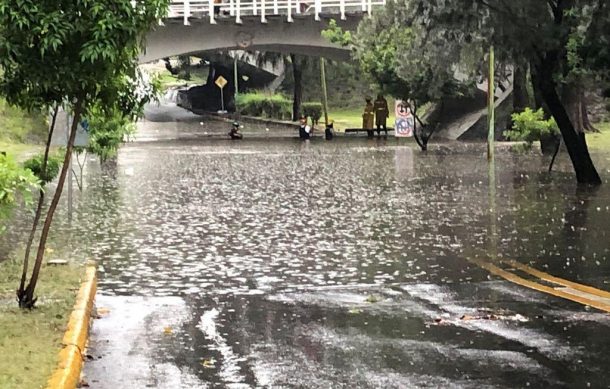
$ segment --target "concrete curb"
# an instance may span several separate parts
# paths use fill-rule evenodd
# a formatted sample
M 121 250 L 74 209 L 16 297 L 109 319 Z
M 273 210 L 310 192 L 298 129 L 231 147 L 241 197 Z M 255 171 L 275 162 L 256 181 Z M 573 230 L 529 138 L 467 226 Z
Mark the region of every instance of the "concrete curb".
M 47 383 L 47 389 L 73 389 L 77 387 L 80 381 L 80 376 L 83 365 L 84 355 L 86 345 L 88 338 L 92 312 L 97 286 L 97 279 L 96 266 L 87 266 L 84 280 L 77 295 L 76 301 L 68 323 L 67 329 L 62 341 L 63 348 L 59 354 L 59 363 L 57 368 Z

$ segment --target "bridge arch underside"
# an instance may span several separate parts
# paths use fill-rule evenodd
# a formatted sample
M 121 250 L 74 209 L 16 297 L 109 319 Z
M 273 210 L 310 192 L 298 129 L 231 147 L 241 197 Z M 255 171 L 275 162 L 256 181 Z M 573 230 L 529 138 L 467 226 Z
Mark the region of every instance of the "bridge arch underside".
M 349 50 L 329 42 L 321 36 L 322 30 L 326 28 L 330 19 L 320 21 L 316 21 L 311 17 L 295 18 L 293 23 L 287 23 L 283 18 L 268 18 L 268 24 L 261 24 L 259 17 L 243 18 L 243 24 L 239 25 L 232 20 L 218 20 L 218 24 L 210 24 L 206 19 L 192 20 L 190 25 L 184 25 L 181 20 L 166 20 L 164 26 L 159 26 L 147 36 L 145 53 L 140 59 L 140 63 L 146 63 L 167 57 L 211 51 L 240 49 L 245 50 L 300 54 L 339 60 L 345 60 L 349 58 Z M 339 25 L 346 30 L 354 30 L 357 26 L 359 18 L 353 17 L 345 21 L 338 21 Z

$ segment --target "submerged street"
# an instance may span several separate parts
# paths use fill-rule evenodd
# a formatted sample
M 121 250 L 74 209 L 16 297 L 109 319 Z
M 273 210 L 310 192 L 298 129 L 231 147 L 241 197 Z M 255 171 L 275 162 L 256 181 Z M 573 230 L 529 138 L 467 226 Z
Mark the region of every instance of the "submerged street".
M 224 140 L 228 124 L 187 116 L 183 122 L 141 122 L 137 140 L 122 147 L 116 165 L 101 168 L 91 161 L 85 172 L 85 191 L 75 194 L 74 215 L 69 223 L 64 199 L 53 236 L 53 245 L 69 247 L 74 257 L 93 258 L 99 263 L 98 319 L 94 323 L 85 375 L 91 388 L 195 388 L 300 387 L 315 388 L 506 387 L 608 387 L 607 369 L 610 364 L 610 317 L 607 312 L 517 284 L 484 268 L 489 264 L 554 290 L 567 289 L 509 264 L 513 260 L 550 275 L 603 290 L 610 290 L 610 154 L 592 154 L 606 184 L 595 192 L 576 189 L 567 156 L 562 154 L 551 179 L 545 172 L 548 161 L 537 155 L 517 155 L 504 147 L 497 150 L 496 193 L 490 192 L 484 144 L 435 143 L 423 154 L 413 142 L 345 137 L 327 143 L 320 137 L 304 144 L 289 130 L 273 134 L 247 126 L 243 142 Z M 610 298 L 600 292 L 594 301 L 610 307 Z

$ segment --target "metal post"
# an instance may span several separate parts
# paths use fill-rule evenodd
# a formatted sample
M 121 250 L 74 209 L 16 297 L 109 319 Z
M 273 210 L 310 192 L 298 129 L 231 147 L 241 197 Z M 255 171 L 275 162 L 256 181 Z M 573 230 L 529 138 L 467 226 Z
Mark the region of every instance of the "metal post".
M 288 11 L 287 18 L 287 22 L 293 23 L 292 12 L 292 4 L 291 0 L 287 0 L 287 13 Z
M 73 205 L 73 185 L 72 162 L 72 158 L 70 158 L 68 168 L 68 221 L 70 222 L 72 221 Z M 70 116 L 69 111 L 66 110 L 66 147 L 68 147 L 70 136 L 71 129 L 70 122 Z
M 325 59 L 321 57 L 320 60 L 321 81 L 322 93 L 323 93 L 322 100 L 325 122 L 325 126 L 329 126 L 328 111 L 328 106 L 327 89 L 325 71 Z
M 265 24 L 267 23 L 266 14 L 266 1 L 268 0 L 262 0 L 261 3 L 261 23 Z
M 215 17 L 215 8 L 214 0 L 208 0 L 210 24 L 216 24 Z
M 234 96 L 236 101 L 237 99 L 237 97 L 239 93 L 239 87 L 238 89 L 239 84 L 238 79 L 238 67 L 237 58 L 237 54 L 234 50 L 233 55 L 234 53 L 234 83 L 235 89 Z
M 315 19 L 316 21 L 320 21 L 321 4 L 321 0 L 315 0 Z
M 345 0 L 340 0 L 340 8 L 341 20 L 346 20 L 345 9 Z
M 279 13 L 278 0 L 273 0 L 273 5 L 274 15 L 278 15 Z
M 368 0 L 367 9 L 368 17 L 371 17 L 372 15 L 372 0 Z
M 235 9 L 234 0 L 230 0 L 229 5 L 229 11 L 231 17 L 235 16 Z
M 190 15 L 190 0 L 184 0 L 184 21 L 184 25 L 190 25 L 189 19 Z
M 224 105 L 224 101 L 223 90 L 225 88 L 220 88 L 221 90 L 221 113 L 225 113 Z
M 489 64 L 488 87 L 488 157 L 488 161 L 493 161 L 495 157 L 494 149 L 495 131 L 495 62 L 494 47 L 491 45 L 489 55 Z
M 256 0 L 252 0 L 252 11 L 254 16 L 258 15 L 257 14 L 257 7 Z M 261 2 L 263 2 L 266 0 L 261 0 Z
M 367 5 L 366 0 L 362 0 L 361 3 L 362 12 L 366 12 L 367 8 Z
M 236 0 L 236 24 L 242 24 L 241 13 L 241 2 L 240 0 Z

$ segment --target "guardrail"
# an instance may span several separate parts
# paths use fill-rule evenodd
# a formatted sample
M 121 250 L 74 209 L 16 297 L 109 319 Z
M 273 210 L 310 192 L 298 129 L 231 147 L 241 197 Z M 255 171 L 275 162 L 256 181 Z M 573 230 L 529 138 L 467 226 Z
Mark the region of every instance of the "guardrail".
M 293 22 L 293 15 L 313 15 L 316 21 L 320 21 L 320 13 L 339 14 L 342 21 L 346 19 L 346 13 L 367 13 L 370 17 L 373 7 L 385 5 L 386 0 L 223 0 L 219 3 L 215 3 L 215 0 L 178 0 L 171 2 L 168 18 L 182 18 L 185 25 L 190 25 L 189 18 L 194 17 L 203 17 L 208 16 L 211 24 L 216 24 L 216 19 L 228 15 L 235 18 L 235 23 L 242 24 L 242 16 L 260 16 L 261 23 L 267 23 L 267 16 L 274 15 L 286 15 L 286 22 Z

